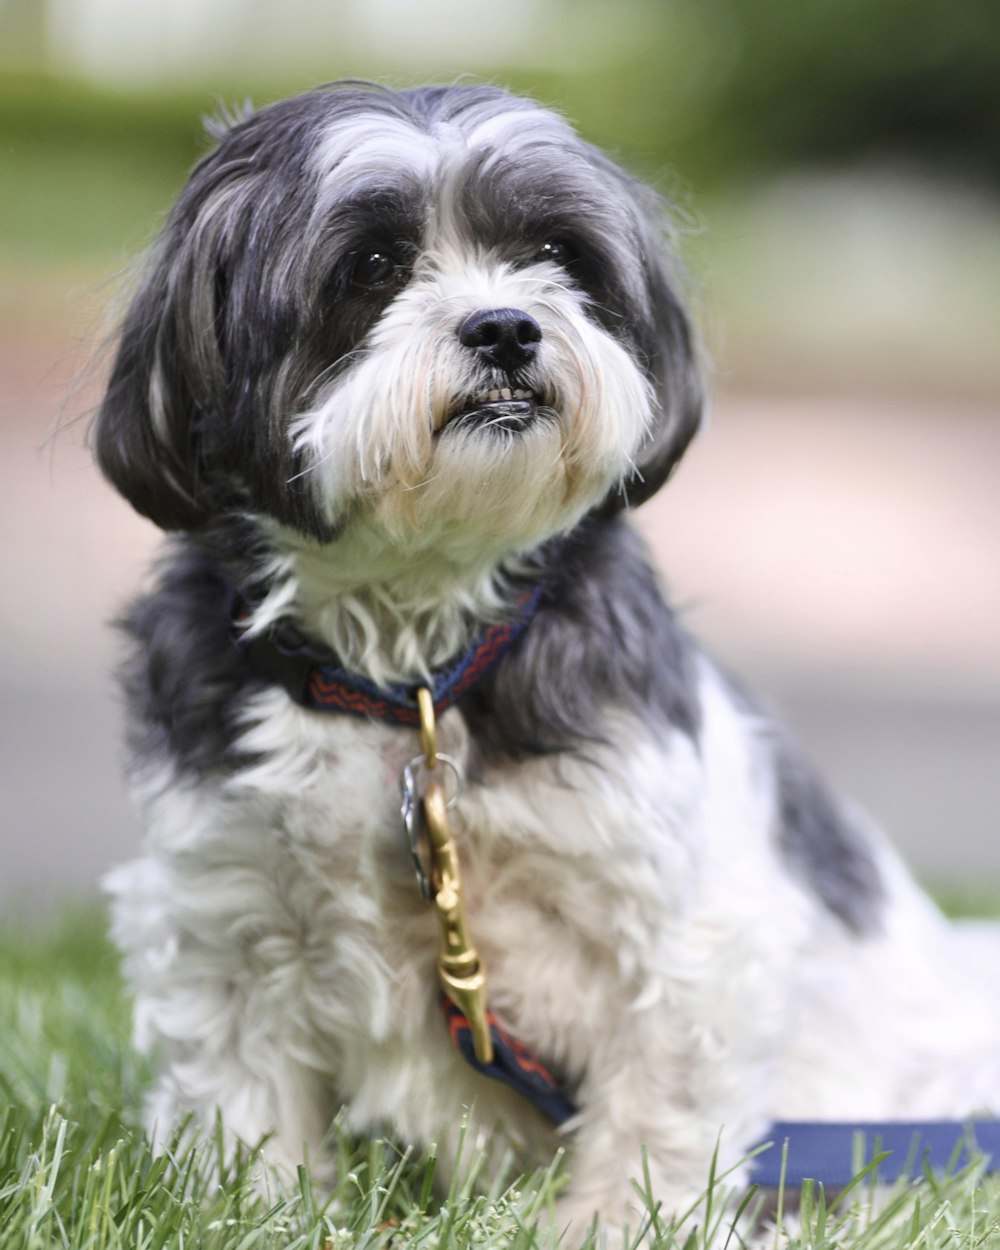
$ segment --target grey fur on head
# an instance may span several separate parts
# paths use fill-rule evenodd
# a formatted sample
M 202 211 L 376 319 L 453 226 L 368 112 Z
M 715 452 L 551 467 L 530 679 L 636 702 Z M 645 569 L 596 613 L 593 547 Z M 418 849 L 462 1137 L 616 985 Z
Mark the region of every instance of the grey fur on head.
M 317 390 L 368 349 L 366 340 L 397 283 L 374 299 L 351 282 L 351 265 L 360 248 L 385 239 L 402 253 L 419 253 L 440 196 L 445 193 L 467 239 L 517 266 L 548 240 L 573 248 L 571 281 L 586 293 L 588 313 L 640 360 L 657 398 L 657 414 L 632 471 L 607 497 L 606 509 L 642 502 L 663 483 L 698 425 L 702 391 L 689 323 L 679 300 L 674 264 L 664 244 L 666 225 L 661 201 L 575 135 L 561 119 L 531 102 L 485 86 L 390 91 L 367 84 L 340 84 L 273 105 L 215 130 L 220 143 L 195 169 L 151 253 L 145 278 L 125 318 L 121 342 L 97 425 L 96 450 L 104 472 L 139 511 L 166 529 L 193 529 L 225 510 L 257 509 L 318 538 L 330 538 L 334 521 L 318 509 L 304 479 L 305 462 L 288 437 L 289 425 L 316 400 Z M 492 120 L 515 111 L 521 132 L 513 151 L 476 142 L 458 162 L 423 178 L 406 163 L 356 166 L 342 153 L 326 168 L 315 156 L 329 133 L 383 118 L 428 135 L 449 131 L 460 141 L 487 132 Z

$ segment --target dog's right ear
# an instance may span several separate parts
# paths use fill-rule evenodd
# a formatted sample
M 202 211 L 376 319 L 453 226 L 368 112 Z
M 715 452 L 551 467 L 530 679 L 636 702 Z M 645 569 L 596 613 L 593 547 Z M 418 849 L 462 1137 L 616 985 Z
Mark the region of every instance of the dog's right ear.
M 95 454 L 102 472 L 137 511 L 165 530 L 196 528 L 209 514 L 199 499 L 204 484 L 199 482 L 197 435 L 199 416 L 182 344 L 177 341 L 177 247 L 169 226 L 149 257 L 144 278 L 126 313 L 105 397 L 99 410 L 93 432 Z
M 172 296 L 171 268 L 168 239 L 165 235 L 153 249 L 142 284 L 133 298 L 124 319 L 105 397 L 99 409 L 92 436 L 96 458 L 104 475 L 138 512 L 166 530 L 192 529 L 207 517 L 198 500 L 196 450 L 193 444 L 193 414 L 183 378 L 178 376 L 179 363 L 169 345 Z
M 214 184 L 207 159 L 192 177 L 147 260 L 144 278 L 126 313 L 108 387 L 93 430 L 95 455 L 104 474 L 136 509 L 165 530 L 193 530 L 212 514 L 210 495 L 220 485 L 223 459 L 218 446 L 227 403 L 226 370 L 222 357 L 227 281 L 227 235 L 224 215 L 201 212 Z

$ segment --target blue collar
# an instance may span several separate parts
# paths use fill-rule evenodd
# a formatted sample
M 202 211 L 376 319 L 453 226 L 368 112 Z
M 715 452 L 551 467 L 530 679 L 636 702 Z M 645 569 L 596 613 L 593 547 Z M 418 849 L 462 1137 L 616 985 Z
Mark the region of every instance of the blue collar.
M 537 584 L 525 590 L 514 603 L 510 619 L 484 627 L 460 654 L 432 675 L 429 681 L 416 677 L 413 682 L 380 686 L 343 666 L 333 652 L 310 643 L 290 620 L 280 620 L 259 636 L 246 636 L 245 626 L 249 606 L 237 593 L 230 592 L 233 639 L 257 674 L 282 686 L 297 703 L 314 711 L 339 713 L 406 726 L 419 726 L 419 714 L 415 694 L 417 687 L 425 684 L 431 689 L 435 713 L 440 715 L 490 672 L 527 629 L 543 600 L 543 587 Z

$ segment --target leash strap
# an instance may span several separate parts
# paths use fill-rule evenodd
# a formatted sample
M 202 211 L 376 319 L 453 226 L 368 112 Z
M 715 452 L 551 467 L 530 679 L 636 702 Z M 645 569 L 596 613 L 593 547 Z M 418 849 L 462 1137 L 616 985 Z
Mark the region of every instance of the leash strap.
M 493 1061 L 484 1064 L 476 1058 L 471 1027 L 467 1018 L 451 1001 L 443 997 L 442 1004 L 452 1042 L 467 1062 L 482 1075 L 506 1084 L 524 1097 L 555 1125 L 561 1125 L 575 1113 L 575 1108 L 561 1089 L 557 1080 L 525 1047 L 510 1037 L 498 1022 L 492 1012 L 488 1011 L 486 1017 L 493 1044 Z
M 974 1120 L 968 1122 L 950 1121 L 860 1122 L 775 1122 L 767 1136 L 768 1146 L 751 1161 L 751 1181 L 763 1187 L 778 1187 L 780 1183 L 797 1188 L 809 1178 L 829 1188 L 841 1188 L 850 1183 L 864 1167 L 878 1157 L 877 1174 L 878 1183 L 892 1183 L 902 1177 L 919 1177 L 925 1170 L 945 1174 L 965 1166 L 969 1160 L 969 1147 L 984 1158 L 987 1173 L 1000 1170 L 1000 1121 Z M 787 1158 L 783 1169 L 783 1153 L 787 1147 Z
M 967 1122 L 949 1121 L 829 1122 L 775 1121 L 750 1163 L 750 1182 L 764 1188 L 797 1188 L 810 1179 L 830 1189 L 844 1188 L 876 1157 L 878 1183 L 892 1183 L 904 1177 L 918 1177 L 926 1171 L 944 1175 L 968 1165 L 971 1151 L 983 1159 L 986 1173 L 1000 1172 L 1000 1120 L 972 1120 Z M 500 1026 L 492 1012 L 486 1013 L 494 1048 L 494 1061 L 486 1065 L 475 1058 L 470 1025 L 459 1009 L 443 997 L 442 1002 L 452 1042 L 469 1065 L 486 1077 L 501 1081 L 522 1095 L 557 1127 L 572 1117 L 577 1110 L 550 1071 Z

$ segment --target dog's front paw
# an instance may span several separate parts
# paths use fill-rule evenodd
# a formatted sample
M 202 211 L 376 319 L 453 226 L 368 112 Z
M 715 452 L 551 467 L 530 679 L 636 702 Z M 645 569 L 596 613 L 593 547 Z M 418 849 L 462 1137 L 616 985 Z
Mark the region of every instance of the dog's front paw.
M 626 1250 L 654 1245 L 682 1249 L 694 1233 L 699 1250 L 714 1250 L 734 1243 L 733 1221 L 739 1208 L 740 1186 L 730 1187 L 731 1176 L 724 1187 L 716 1186 L 711 1191 L 665 1185 L 646 1191 L 646 1187 L 634 1182 L 626 1195 L 616 1188 L 603 1193 L 575 1194 L 571 1191 L 557 1203 L 551 1227 L 558 1235 L 559 1250 Z
M 592 1201 L 571 1198 L 563 1199 L 558 1205 L 551 1225 L 558 1238 L 559 1250 L 624 1250 L 651 1241 L 651 1235 L 660 1224 L 637 1193 L 631 1201 L 615 1201 L 605 1200 L 598 1209 Z M 678 1244 L 683 1245 L 685 1235 L 680 1235 Z

